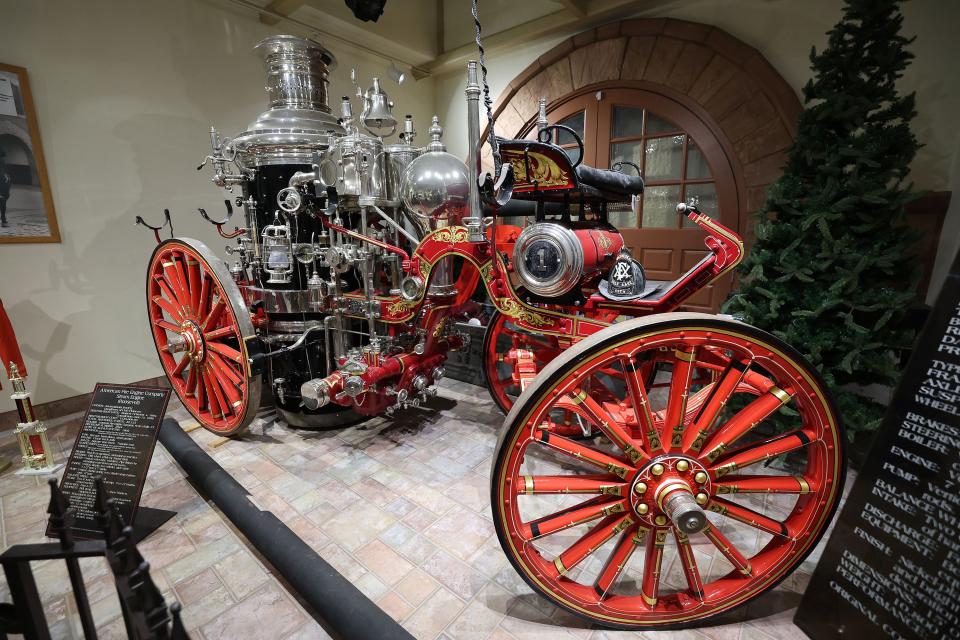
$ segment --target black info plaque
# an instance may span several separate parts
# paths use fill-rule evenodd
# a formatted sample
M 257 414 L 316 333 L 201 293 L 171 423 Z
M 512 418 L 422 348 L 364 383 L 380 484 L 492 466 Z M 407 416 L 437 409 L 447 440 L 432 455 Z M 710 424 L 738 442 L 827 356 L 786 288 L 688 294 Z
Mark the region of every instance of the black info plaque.
M 951 639 L 960 637 L 960 455 L 960 259 L 959 255 L 916 345 L 876 440 L 831 536 L 796 615 L 795 623 L 815 640 L 838 638 Z
M 108 493 L 115 501 L 125 521 L 129 524 L 134 522 L 144 484 L 170 394 L 169 389 L 98 383 L 64 472 L 60 487 L 75 512 L 74 534 L 78 537 L 98 538 L 103 536 L 93 509 L 95 496 L 94 479 L 99 476 L 103 478 Z

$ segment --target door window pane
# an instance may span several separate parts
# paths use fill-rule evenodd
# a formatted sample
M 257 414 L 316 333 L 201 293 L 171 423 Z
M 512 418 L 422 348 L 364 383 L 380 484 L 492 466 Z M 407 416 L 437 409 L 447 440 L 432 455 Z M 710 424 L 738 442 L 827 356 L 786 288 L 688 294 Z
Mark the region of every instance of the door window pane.
M 692 139 L 688 139 L 687 165 L 685 178 L 689 180 L 694 179 L 706 179 L 711 177 L 710 169 L 704 156 L 699 148 Z
M 645 191 L 643 198 L 642 226 L 648 228 L 654 227 L 661 228 L 677 228 L 676 215 L 676 205 L 679 200 L 680 188 L 679 184 L 666 186 L 648 187 Z
M 581 111 L 562 120 L 558 124 L 564 125 L 573 129 L 582 140 L 584 138 L 585 116 L 585 112 Z M 562 130 L 557 130 L 557 144 L 561 145 L 572 144 L 576 144 L 576 141 L 570 133 Z
M 576 164 L 580 157 L 580 150 L 579 146 L 575 146 L 564 149 L 570 159 L 572 164 Z
M 643 143 L 640 141 L 632 142 L 616 143 L 611 146 L 611 167 L 618 162 L 629 161 L 634 163 L 638 166 L 642 167 L 643 157 Z M 632 171 L 632 167 L 627 170 Z
M 639 203 L 639 198 L 635 196 L 632 203 L 611 203 L 608 208 L 608 221 L 614 226 L 620 229 L 637 228 L 637 219 L 636 210 Z
M 671 122 L 647 111 L 647 118 L 646 135 L 650 136 L 670 132 L 681 131 L 680 127 Z
M 613 138 L 630 137 L 638 137 L 642 135 L 643 113 L 644 109 L 635 107 L 624 107 L 616 106 L 613 110 Z
M 644 167 L 644 178 L 649 181 L 656 180 L 680 180 L 683 155 L 683 135 L 648 139 L 646 143 L 646 159 Z
M 685 191 L 685 201 L 695 200 L 698 207 L 702 214 L 706 215 L 712 218 L 718 218 L 718 203 L 715 183 L 707 183 L 703 184 L 687 184 Z M 697 226 L 684 216 L 683 223 L 683 227 L 695 227 Z

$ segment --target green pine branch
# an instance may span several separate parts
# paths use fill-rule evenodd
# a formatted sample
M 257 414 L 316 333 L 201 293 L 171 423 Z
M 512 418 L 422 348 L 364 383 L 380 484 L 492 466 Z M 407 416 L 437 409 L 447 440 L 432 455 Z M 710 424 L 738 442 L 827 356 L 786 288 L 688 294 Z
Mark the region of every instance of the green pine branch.
M 914 40 L 903 35 L 899 0 L 847 0 L 841 20 L 828 32 L 828 44 L 822 52 L 811 51 L 812 78 L 803 88 L 805 107 L 782 176 L 768 188 L 766 203 L 755 219 L 756 244 L 739 269 L 741 286 L 723 310 L 773 333 L 802 351 L 819 368 L 835 397 L 851 438 L 878 427 L 885 408 L 861 393 L 870 384 L 893 386 L 897 383 L 899 354 L 913 342 L 905 324 L 908 310 L 916 301 L 914 260 L 908 253 L 917 236 L 904 228 L 904 207 L 918 195 L 905 180 L 919 145 L 909 126 L 916 113 L 914 94 L 899 95 L 896 86 L 913 57 L 906 47 Z

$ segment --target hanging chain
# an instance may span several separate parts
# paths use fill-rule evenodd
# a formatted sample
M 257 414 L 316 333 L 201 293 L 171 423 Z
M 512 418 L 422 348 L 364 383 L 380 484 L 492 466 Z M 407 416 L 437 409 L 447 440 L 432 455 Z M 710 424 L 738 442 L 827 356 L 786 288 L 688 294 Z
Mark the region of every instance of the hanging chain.
M 485 52 L 481 38 L 481 25 L 478 12 L 478 0 L 472 0 L 472 7 L 471 12 L 474 20 L 476 33 L 475 41 L 479 52 L 479 64 L 481 71 L 481 79 L 483 87 L 484 101 L 488 122 L 489 136 L 489 142 L 493 156 L 495 168 L 499 170 L 501 163 L 501 159 L 495 133 L 495 123 L 492 112 L 492 101 L 490 97 L 490 91 L 487 78 L 487 68 L 485 64 Z

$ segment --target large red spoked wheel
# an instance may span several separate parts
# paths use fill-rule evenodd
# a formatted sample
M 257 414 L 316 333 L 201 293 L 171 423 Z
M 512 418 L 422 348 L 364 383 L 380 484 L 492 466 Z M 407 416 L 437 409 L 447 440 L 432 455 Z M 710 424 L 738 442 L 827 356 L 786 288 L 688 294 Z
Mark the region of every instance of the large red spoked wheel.
M 742 605 L 773 587 L 801 562 L 822 535 L 836 507 L 844 479 L 843 428 L 819 376 L 798 353 L 769 334 L 740 323 L 703 314 L 675 313 L 637 319 L 614 325 L 582 341 L 553 361 L 523 393 L 506 419 L 496 453 L 491 480 L 493 516 L 501 545 L 515 568 L 530 586 L 559 606 L 600 624 L 621 628 L 675 627 L 699 621 Z M 553 432 L 552 422 L 573 411 L 601 435 L 580 443 Z M 658 362 L 656 388 L 648 385 L 641 373 L 650 361 Z M 772 429 L 774 423 L 790 423 L 786 432 Z M 588 393 L 590 386 L 606 388 L 603 394 Z
M 183 238 L 168 240 L 158 245 L 151 258 L 147 276 L 147 304 L 151 330 L 162 366 L 173 388 L 184 405 L 205 429 L 221 435 L 233 434 L 245 428 L 253 419 L 260 402 L 261 384 L 252 373 L 248 358 L 248 341 L 256 335 L 243 297 L 224 264 L 200 241 Z

